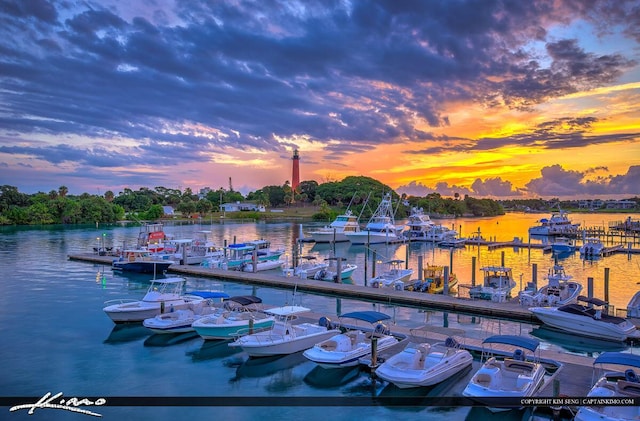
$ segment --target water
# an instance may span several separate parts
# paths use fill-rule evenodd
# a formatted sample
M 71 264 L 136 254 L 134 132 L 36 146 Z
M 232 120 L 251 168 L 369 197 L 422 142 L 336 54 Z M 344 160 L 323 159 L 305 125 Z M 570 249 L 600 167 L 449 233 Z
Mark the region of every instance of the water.
M 249 360 L 246 355 L 217 342 L 205 342 L 198 338 L 165 338 L 151 334 L 140 325 L 115 326 L 102 310 L 105 301 L 117 298 L 141 298 L 148 285 L 149 276 L 115 274 L 107 266 L 67 260 L 69 254 L 89 252 L 95 246 L 117 246 L 136 240 L 138 227 L 86 227 L 4 228 L 0 230 L 0 269 L 3 291 L 0 297 L 0 330 L 3 339 L 0 354 L 0 396 L 42 396 L 48 392 L 63 392 L 66 397 L 158 397 L 161 404 L 163 397 L 262 397 L 274 400 L 272 405 L 252 407 L 241 401 L 232 401 L 236 406 L 158 406 L 156 402 L 144 401 L 138 406 L 130 401 L 125 405 L 90 408 L 107 419 L 162 420 L 210 417 L 245 419 L 300 417 L 310 420 L 370 418 L 439 419 L 444 415 L 453 419 L 476 418 L 477 409 L 462 408 L 365 406 L 324 406 L 325 399 L 399 395 L 417 393 L 421 396 L 458 396 L 470 373 L 433 389 L 400 392 L 391 385 L 373 381 L 361 370 L 322 371 L 299 355 L 260 361 Z M 495 333 L 528 334 L 536 326 L 411 308 L 396 307 L 299 293 L 294 297 L 290 291 L 244 285 L 206 279 L 188 278 L 188 289 L 222 288 L 231 295 L 257 294 L 268 304 L 281 305 L 295 301 L 331 318 L 348 311 L 374 309 L 390 314 L 394 324 L 415 328 L 424 324 L 464 328 L 470 337 L 483 337 Z M 551 256 L 539 250 L 488 249 L 473 247 L 451 251 L 416 242 L 407 249 L 406 245 L 376 246 L 378 259 L 409 257 L 409 266 L 417 270 L 417 258 L 422 255 L 425 263 L 449 264 L 452 258 L 454 271 L 462 283 L 471 280 L 471 256 L 478 259 L 478 267 L 500 263 L 504 253 L 505 264 L 512 267 L 517 278 L 522 273 L 523 285 L 531 278 L 532 263 L 538 264 L 538 279 L 543 282 L 543 276 L 553 263 Z M 604 269 L 610 268 L 609 302 L 622 309 L 638 288 L 640 265 L 638 255 L 617 254 L 594 262 L 584 262 L 577 253 L 561 261 L 568 273 L 586 284 L 586 277 L 594 277 L 594 295 L 602 297 Z M 171 225 L 165 229 L 177 238 L 189 238 L 196 230 L 211 229 L 218 243 L 263 238 L 271 239 L 273 245 L 292 249 L 299 232 L 299 223 L 259 223 L 215 225 Z M 484 236 L 506 241 L 519 237 L 527 240 L 527 228 L 543 215 L 510 214 L 503 217 L 444 221 L 467 235 L 479 228 Z M 0 419 L 58 420 L 79 419 L 82 415 L 60 410 L 40 409 L 30 416 L 25 410 L 9 413 L 6 406 L 0 410 Z M 567 338 L 547 335 L 543 346 L 580 354 L 599 353 L 612 343 L 570 343 Z M 340 244 L 335 251 L 359 266 L 352 283 L 364 285 L 364 248 Z M 589 226 L 609 224 L 606 216 L 589 214 L 574 216 L 574 221 Z M 303 244 L 303 253 L 325 258 L 331 251 L 330 246 Z M 294 397 L 318 398 L 299 406 L 281 406 Z M 305 231 L 315 224 L 304 224 Z

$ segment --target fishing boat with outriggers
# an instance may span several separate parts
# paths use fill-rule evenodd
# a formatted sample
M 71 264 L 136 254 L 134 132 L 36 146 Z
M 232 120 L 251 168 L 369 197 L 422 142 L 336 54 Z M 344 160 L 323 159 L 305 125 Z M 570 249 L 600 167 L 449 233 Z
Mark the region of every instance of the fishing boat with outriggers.
M 528 229 L 530 235 L 541 236 L 555 236 L 576 237 L 580 224 L 578 223 L 572 223 L 568 216 L 567 212 L 560 209 L 557 211 L 552 212 L 550 218 L 544 218 L 539 221 L 539 225 L 531 227 Z
M 543 286 L 537 290 L 532 283 L 519 293 L 519 300 L 522 305 L 529 306 L 558 306 L 568 304 L 576 301 L 584 287 L 579 282 L 571 280 L 574 278 L 566 273 L 562 265 L 555 264 L 549 271 L 547 276 L 548 284 Z
M 351 243 L 357 245 L 363 245 L 385 243 L 394 243 L 404 241 L 402 233 L 404 226 L 395 226 L 394 212 L 391 201 L 391 193 L 385 193 L 378 207 L 366 225 L 365 228 L 358 232 L 346 232 L 345 234 Z

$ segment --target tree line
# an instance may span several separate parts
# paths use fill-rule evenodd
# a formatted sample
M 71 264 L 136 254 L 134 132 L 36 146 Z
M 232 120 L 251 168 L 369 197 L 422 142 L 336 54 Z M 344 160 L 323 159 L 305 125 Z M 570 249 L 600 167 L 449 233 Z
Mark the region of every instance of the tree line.
M 488 216 L 504 214 L 504 210 L 498 202 L 490 199 L 476 199 L 469 196 L 446 198 L 435 192 L 423 197 L 399 195 L 388 186 L 372 178 L 361 176 L 351 176 L 339 181 L 331 181 L 320 184 L 315 181 L 302 181 L 294 191 L 288 182 L 281 186 L 267 186 L 243 196 L 240 192 L 221 189 L 208 191 L 202 195 L 196 194 L 189 188 L 182 190 L 162 187 L 149 188 L 143 187 L 138 190 L 126 188 L 117 194 L 110 190 L 101 195 L 82 194 L 77 196 L 68 194 L 68 189 L 65 185 L 46 193 L 24 194 L 14 186 L 6 185 L 0 187 L 0 225 L 67 224 L 110 223 L 129 218 L 144 220 L 157 220 L 164 216 L 164 206 L 170 206 L 184 215 L 198 214 L 203 217 L 212 212 L 219 212 L 223 203 L 248 201 L 267 207 L 315 206 L 319 209 L 312 217 L 316 220 L 332 220 L 347 208 L 365 220 L 375 211 L 384 193 L 391 192 L 397 219 L 406 218 L 413 207 L 421 208 L 428 214 L 458 216 L 465 215 Z

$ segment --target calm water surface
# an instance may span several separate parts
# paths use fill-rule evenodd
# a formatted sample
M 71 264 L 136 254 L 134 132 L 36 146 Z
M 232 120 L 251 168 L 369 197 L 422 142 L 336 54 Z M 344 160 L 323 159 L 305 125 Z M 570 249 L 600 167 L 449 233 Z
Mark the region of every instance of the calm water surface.
M 0 270 L 4 294 L 0 295 L 0 329 L 3 339 L 0 354 L 0 396 L 41 396 L 48 392 L 63 392 L 66 397 L 171 396 L 263 396 L 281 400 L 288 397 L 389 396 L 411 393 L 440 396 L 458 396 L 472 371 L 436 389 L 420 389 L 414 392 L 400 391 L 385 383 L 373 382 L 367 374 L 357 369 L 330 371 L 320 369 L 299 354 L 276 359 L 254 360 L 220 342 L 205 342 L 199 338 L 181 339 L 153 335 L 140 325 L 115 326 L 102 310 L 105 301 L 117 298 L 142 298 L 150 277 L 112 273 L 110 267 L 67 260 L 69 254 L 87 252 L 102 243 L 116 247 L 135 241 L 139 227 L 99 226 L 66 228 L 1 228 L 0 233 Z M 542 337 L 546 347 L 585 355 L 611 350 L 612 344 L 580 341 L 538 330 L 536 326 L 418 309 L 397 307 L 298 293 L 295 297 L 288 291 L 189 277 L 187 289 L 222 289 L 231 295 L 258 294 L 267 304 L 280 305 L 295 302 L 332 317 L 348 311 L 374 309 L 391 315 L 395 324 L 407 327 L 429 325 L 465 328 L 467 336 L 480 338 L 497 333 L 529 334 L 532 330 Z M 94 409 L 106 419 L 159 420 L 187 419 L 191 417 L 254 419 L 291 418 L 349 420 L 365 417 L 416 419 L 480 419 L 470 408 L 316 407 L 119 407 L 111 406 Z M 375 251 L 380 261 L 392 258 L 408 259 L 410 267 L 416 269 L 419 255 L 425 263 L 453 264 L 454 271 L 463 283 L 470 283 L 472 256 L 478 260 L 477 267 L 505 263 L 524 284 L 531 279 L 533 264 L 537 264 L 539 282 L 544 283 L 544 275 L 553 262 L 551 255 L 538 250 L 488 249 L 469 246 L 452 252 L 424 243 L 408 245 L 376 246 Z M 585 285 L 588 277 L 594 278 L 594 296 L 603 297 L 604 268 L 610 269 L 609 300 L 616 308 L 625 308 L 629 298 L 639 289 L 640 261 L 637 255 L 617 254 L 594 262 L 582 260 L 577 253 L 561 260 L 568 273 Z M 177 238 L 190 238 L 195 230 L 211 229 L 218 243 L 264 238 L 291 251 L 300 231 L 299 223 L 214 224 L 170 225 L 165 230 Z M 527 242 L 527 228 L 546 215 L 510 214 L 496 218 L 444 220 L 466 235 L 479 229 L 485 237 L 507 242 L 517 236 Z M 339 244 L 334 251 L 360 266 L 351 282 L 362 285 L 371 277 L 372 255 L 367 256 L 369 274 L 364 273 L 365 247 Z M 25 410 L 10 413 L 6 407 L 0 409 L 0 419 L 58 420 L 81 419 L 87 416 L 59 410 L 42 409 L 29 416 Z M 623 220 L 626 216 L 585 215 L 573 215 L 573 220 L 587 226 L 607 226 L 610 220 Z M 302 252 L 323 258 L 333 251 L 329 246 L 305 243 Z M 318 224 L 302 224 L 305 231 Z

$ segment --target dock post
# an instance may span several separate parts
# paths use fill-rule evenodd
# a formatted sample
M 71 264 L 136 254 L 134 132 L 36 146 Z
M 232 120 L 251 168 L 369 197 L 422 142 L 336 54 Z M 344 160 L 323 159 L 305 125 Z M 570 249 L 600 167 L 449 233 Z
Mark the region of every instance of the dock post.
M 593 298 L 593 289 L 594 285 L 593 284 L 594 280 L 593 277 L 588 277 L 587 280 L 587 294 L 588 298 Z
M 407 243 L 405 256 L 405 269 L 408 269 L 409 261 L 410 247 L 410 243 Z
M 504 267 L 505 265 L 505 253 L 503 250 L 501 253 L 501 266 Z
M 606 267 L 604 269 L 604 301 L 609 302 L 609 278 L 610 268 Z
M 449 270 L 452 274 L 453 272 L 453 248 L 454 247 L 450 248 L 449 261 Z
M 372 371 L 376 369 L 377 367 L 377 337 L 373 336 L 371 339 L 371 363 L 370 367 Z
M 248 326 L 249 330 L 249 334 L 253 334 L 254 330 L 254 319 L 249 319 L 249 323 Z
M 377 254 L 375 250 L 373 250 L 373 255 L 372 272 L 372 278 L 375 278 L 376 276 L 376 266 Z
M 342 277 L 341 279 L 342 273 L 342 258 L 337 256 L 336 257 L 336 265 L 337 267 L 336 272 L 336 277 L 334 281 L 336 283 L 341 283 L 342 281 Z
M 161 314 L 164 314 L 165 310 L 165 302 L 163 301 L 161 301 L 160 306 L 160 310 Z
M 476 257 L 474 256 L 472 256 L 472 261 L 471 278 L 471 282 L 472 286 L 475 286 L 476 282 L 475 283 L 476 269 Z
M 255 247 L 252 252 L 252 271 L 253 273 L 257 273 L 257 265 L 258 261 L 257 250 Z
M 368 268 L 368 261 L 369 249 L 367 248 L 365 249 L 364 260 L 364 286 L 367 286 L 368 284 L 367 280 L 368 280 L 367 274 Z
M 533 263 L 532 266 L 532 282 L 534 285 L 534 289 L 537 293 L 538 288 L 537 287 L 537 263 Z
M 233 244 L 236 244 L 236 235 L 234 235 L 233 238 Z
M 443 280 L 443 295 L 445 295 L 445 296 L 449 294 L 449 268 L 445 266 L 444 268 L 443 275 L 444 279 Z
M 223 244 L 224 247 L 226 248 L 228 244 L 227 243 L 227 239 L 224 239 Z
M 418 280 L 423 280 L 423 256 L 421 255 L 419 256 L 418 257 Z

